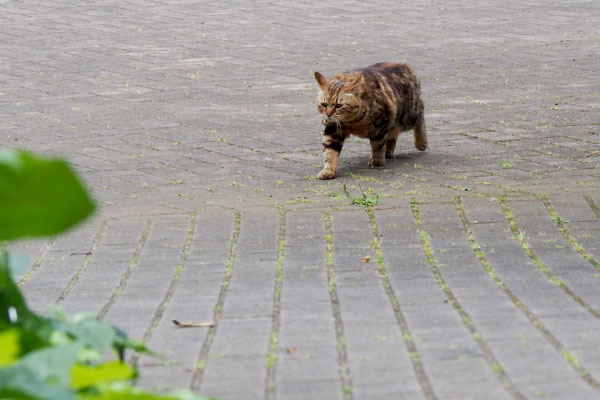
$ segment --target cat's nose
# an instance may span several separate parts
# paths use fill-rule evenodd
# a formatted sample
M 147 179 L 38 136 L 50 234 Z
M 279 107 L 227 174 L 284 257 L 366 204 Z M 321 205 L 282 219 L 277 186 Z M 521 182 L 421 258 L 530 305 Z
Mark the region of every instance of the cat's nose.
M 326 114 L 328 117 L 332 115 L 334 112 L 334 108 L 327 108 L 326 110 Z

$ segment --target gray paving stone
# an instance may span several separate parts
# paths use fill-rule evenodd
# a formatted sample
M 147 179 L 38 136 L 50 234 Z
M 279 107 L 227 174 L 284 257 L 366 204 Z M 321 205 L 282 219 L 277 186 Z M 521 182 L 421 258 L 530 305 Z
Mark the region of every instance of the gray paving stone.
M 531 315 L 600 382 L 600 356 L 596 336 L 599 320 L 547 277 L 516 241 L 497 198 L 504 197 L 535 256 L 595 311 L 599 311 L 598 270 L 565 239 L 537 195 L 545 194 L 574 240 L 595 260 L 600 262 L 600 216 L 587 199 L 600 207 L 600 169 L 596 58 L 600 9 L 597 3 L 577 0 L 553 4 L 493 0 L 483 3 L 416 2 L 398 8 L 385 2 L 331 1 L 290 3 L 231 1 L 219 3 L 185 1 L 139 2 L 35 3 L 27 1 L 3 3 L 0 30 L 3 57 L 0 69 L 0 145 L 67 157 L 88 183 L 99 206 L 98 215 L 48 244 L 46 237 L 9 244 L 9 249 L 29 256 L 32 266 L 23 276 L 23 290 L 33 309 L 42 310 L 59 300 L 67 310 L 99 310 L 109 304 L 105 318 L 166 356 L 166 362 L 140 357 L 142 387 L 161 389 L 190 386 L 209 328 L 176 329 L 171 320 L 202 322 L 212 319 L 221 300 L 223 308 L 198 391 L 225 399 L 392 399 L 514 399 L 482 357 L 481 350 L 435 278 L 426 257 L 410 204 L 416 202 L 441 276 L 524 398 L 597 399 L 599 391 L 582 378 L 530 319 Z M 322 164 L 319 116 L 315 109 L 315 69 L 327 75 L 388 59 L 409 62 L 421 77 L 430 148 L 424 153 L 414 150 L 410 131 L 400 136 L 395 157 L 384 168 L 368 169 L 369 144 L 347 140 L 336 180 L 325 182 L 314 179 Z M 528 317 L 493 280 L 472 248 L 455 205 L 459 195 L 474 238 L 495 274 L 532 314 Z M 369 189 L 381 196 L 374 212 L 381 252 L 377 249 L 370 218 L 363 207 L 348 204 L 343 184 L 354 197 Z M 396 318 L 400 311 L 434 393 L 424 392 Z M 340 320 L 344 326 L 351 392 L 342 390 L 336 330 Z M 278 326 L 277 363 L 268 373 L 267 356 L 271 331 Z M 328 257 L 334 261 L 338 302 L 331 295 L 327 273 Z M 278 258 L 280 211 L 286 214 L 283 259 Z M 278 259 L 283 273 L 278 310 L 274 294 Z M 332 220 L 333 248 L 327 249 L 326 212 Z M 383 265 L 391 290 L 387 293 L 379 272 Z M 191 213 L 196 213 L 194 232 L 190 232 Z M 151 219 L 149 235 L 141 238 Z M 268 395 L 268 378 L 275 389 Z
M 260 398 L 264 396 L 264 384 L 266 372 L 265 363 L 265 354 L 259 355 L 248 355 L 224 356 L 223 353 L 215 353 L 211 355 L 211 366 L 207 367 L 206 376 L 206 382 L 202 390 L 207 395 L 218 397 L 220 399 L 237 399 L 240 394 L 238 386 L 241 385 L 248 388 L 244 393 L 250 398 Z M 238 373 L 232 373 L 232 371 L 241 371 Z
M 190 224 L 190 217 L 178 217 L 157 221 L 153 225 L 138 264 L 127 281 L 125 288 L 115 303 L 108 311 L 106 315 L 106 320 L 125 328 L 132 338 L 142 339 L 155 317 L 155 312 L 163 300 L 172 280 L 179 263 Z M 136 315 L 131 315 L 132 311 Z

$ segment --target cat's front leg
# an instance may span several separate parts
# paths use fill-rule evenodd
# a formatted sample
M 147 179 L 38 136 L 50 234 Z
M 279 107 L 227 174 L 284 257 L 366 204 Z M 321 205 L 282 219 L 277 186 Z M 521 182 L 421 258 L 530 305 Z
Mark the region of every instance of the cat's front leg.
M 326 134 L 323 138 L 324 151 L 323 149 L 324 166 L 317 176 L 321 180 L 336 178 L 338 160 L 343 144 L 344 139 L 343 136 L 331 135 Z
M 383 166 L 385 165 L 386 147 L 386 138 L 378 140 L 371 139 L 370 141 L 372 152 L 371 158 L 368 165 L 372 167 Z

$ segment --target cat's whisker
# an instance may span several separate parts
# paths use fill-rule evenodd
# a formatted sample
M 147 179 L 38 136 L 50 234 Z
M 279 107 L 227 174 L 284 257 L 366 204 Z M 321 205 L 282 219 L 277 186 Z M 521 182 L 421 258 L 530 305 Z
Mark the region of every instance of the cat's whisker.
M 336 132 L 342 131 L 341 130 L 341 122 L 337 118 L 335 119 L 336 125 Z

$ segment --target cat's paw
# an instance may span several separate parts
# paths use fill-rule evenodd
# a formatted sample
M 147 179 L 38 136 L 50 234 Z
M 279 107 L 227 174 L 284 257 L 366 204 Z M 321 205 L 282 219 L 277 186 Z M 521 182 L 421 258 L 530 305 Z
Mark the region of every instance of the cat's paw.
M 336 177 L 336 172 L 332 170 L 328 169 L 322 169 L 324 170 L 320 171 L 318 175 L 317 174 L 318 179 L 322 180 L 333 179 Z
M 419 150 L 421 151 L 425 151 L 427 148 L 427 141 L 416 141 L 415 143 L 415 147 Z
M 385 158 L 371 158 L 369 161 L 368 166 L 371 167 L 375 167 L 384 166 L 385 164 Z

